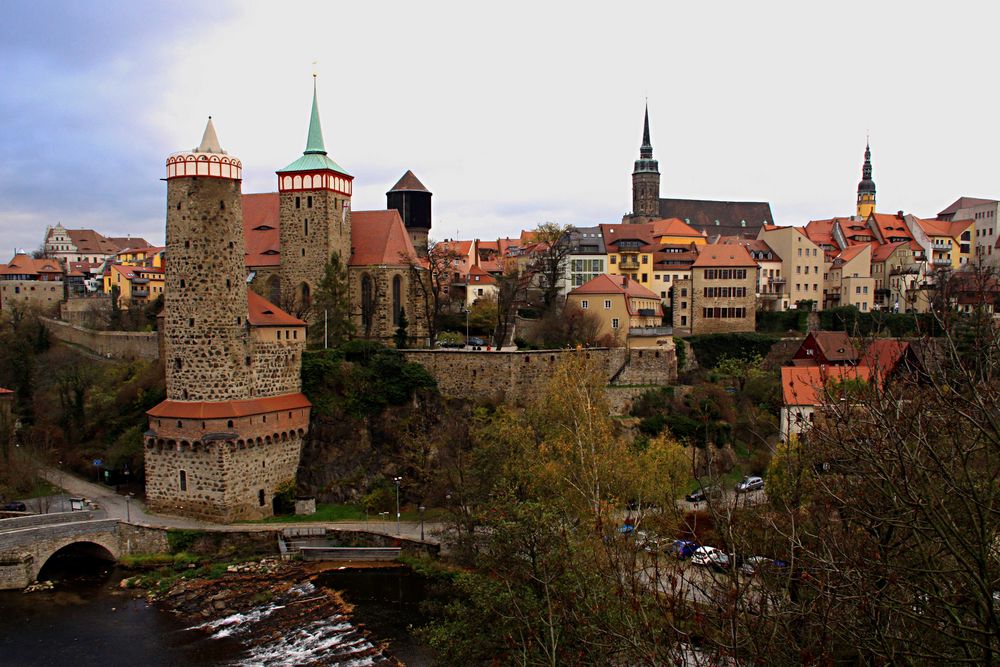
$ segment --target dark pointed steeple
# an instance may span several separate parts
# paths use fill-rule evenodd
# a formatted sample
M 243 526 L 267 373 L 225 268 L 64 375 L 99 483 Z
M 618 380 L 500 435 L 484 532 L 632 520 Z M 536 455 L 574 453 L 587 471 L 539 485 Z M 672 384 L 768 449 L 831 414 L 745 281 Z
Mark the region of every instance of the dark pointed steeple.
M 645 107 L 643 136 L 639 159 L 635 161 L 632 177 L 633 193 L 633 215 L 654 219 L 659 216 L 659 198 L 660 176 L 657 160 L 653 159 L 653 152 L 650 137 L 648 106 L 648 102 Z
M 858 183 L 857 198 L 857 217 L 866 218 L 875 209 L 876 195 L 876 187 L 872 177 L 872 169 L 870 143 L 866 141 L 866 147 L 862 172 L 862 180 Z

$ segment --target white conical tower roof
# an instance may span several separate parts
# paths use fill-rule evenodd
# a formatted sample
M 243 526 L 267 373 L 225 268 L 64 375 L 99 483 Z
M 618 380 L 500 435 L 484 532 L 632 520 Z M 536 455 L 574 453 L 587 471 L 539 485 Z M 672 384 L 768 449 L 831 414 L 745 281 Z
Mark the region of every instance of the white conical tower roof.
M 193 151 L 199 153 L 206 153 L 227 154 L 221 147 L 211 116 L 209 117 L 200 145 Z

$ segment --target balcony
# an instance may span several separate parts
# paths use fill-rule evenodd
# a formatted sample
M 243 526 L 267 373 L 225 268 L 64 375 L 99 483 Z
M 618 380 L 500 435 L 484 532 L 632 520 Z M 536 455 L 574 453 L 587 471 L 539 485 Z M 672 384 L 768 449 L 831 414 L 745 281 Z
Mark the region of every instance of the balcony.
M 149 296 L 149 292 L 148 289 L 133 289 L 131 293 L 132 298 L 145 298 Z
M 644 309 L 640 308 L 638 311 L 638 315 L 641 317 L 656 317 L 657 315 L 655 309 Z
M 943 258 L 934 258 L 932 262 L 934 266 L 951 266 L 952 262 L 950 258 L 945 257 Z
M 768 285 L 782 285 L 787 282 L 787 278 L 777 277 L 768 278 Z
M 874 292 L 875 296 L 879 298 L 883 298 L 891 296 L 891 289 L 887 288 L 877 288 Z
M 918 268 L 914 263 L 909 265 L 896 267 L 890 270 L 889 274 L 890 276 L 909 275 L 914 275 L 920 273 Z
M 629 336 L 640 337 L 668 336 L 673 334 L 673 328 L 669 326 L 662 327 L 631 327 L 629 330 Z
M 618 265 L 620 270 L 625 271 L 637 271 L 640 266 L 638 258 L 630 258 L 622 257 Z
M 757 298 L 763 300 L 778 300 L 784 296 L 782 292 L 762 291 L 757 294 Z
M 840 301 L 842 295 L 838 292 L 834 292 L 823 296 L 828 301 Z

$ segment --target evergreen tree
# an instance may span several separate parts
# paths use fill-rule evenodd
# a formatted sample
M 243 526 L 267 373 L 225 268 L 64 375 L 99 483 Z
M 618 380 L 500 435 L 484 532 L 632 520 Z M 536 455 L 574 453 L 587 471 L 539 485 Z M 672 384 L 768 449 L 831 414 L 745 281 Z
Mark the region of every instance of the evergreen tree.
M 334 253 L 324 269 L 324 274 L 314 295 L 313 308 L 315 315 L 315 321 L 310 328 L 310 343 L 316 347 L 336 347 L 352 337 L 355 332 L 350 318 L 348 272 L 338 253 Z
M 405 314 L 405 310 L 401 309 L 399 313 L 397 324 L 397 328 L 394 334 L 394 341 L 397 349 L 403 349 L 407 347 L 408 335 L 407 329 L 408 327 L 408 322 Z

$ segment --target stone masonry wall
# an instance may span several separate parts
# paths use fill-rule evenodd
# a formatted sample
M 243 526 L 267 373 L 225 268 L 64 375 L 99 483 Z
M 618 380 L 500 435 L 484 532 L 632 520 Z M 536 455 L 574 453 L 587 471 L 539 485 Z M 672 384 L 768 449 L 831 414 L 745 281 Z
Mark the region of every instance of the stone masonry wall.
M 166 239 L 169 260 L 166 266 L 164 342 L 167 395 L 172 400 L 213 401 L 246 399 L 250 397 L 251 378 L 247 308 L 245 248 L 241 202 L 241 181 L 221 178 L 182 177 L 168 179 Z
M 399 275 L 401 282 L 400 299 L 407 321 L 407 332 L 411 344 L 425 344 L 429 333 L 424 310 L 421 305 L 418 289 L 411 275 L 411 269 L 407 266 L 396 266 L 372 267 L 350 267 L 348 272 L 351 315 L 357 335 L 387 342 L 392 340 L 397 328 L 393 315 L 393 302 L 392 283 L 395 277 Z M 373 286 L 374 308 L 372 326 L 367 332 L 364 325 L 363 312 L 362 284 L 365 277 L 370 278 Z
M 717 333 L 742 332 L 753 332 L 755 328 L 756 298 L 756 268 L 746 268 L 746 278 L 739 280 L 709 280 L 704 277 L 704 269 L 696 269 L 692 274 L 693 287 L 691 295 L 692 299 L 691 313 L 692 331 L 694 335 Z M 702 308 L 743 307 L 747 313 L 745 318 L 704 318 Z M 704 297 L 705 287 L 744 287 L 746 296 L 742 297 Z
M 9 280 L 0 281 L 0 310 L 8 309 L 17 304 L 34 306 L 47 313 L 57 313 L 60 303 L 65 299 L 65 290 L 63 281 Z
M 288 306 L 299 303 L 302 283 L 308 284 L 310 295 L 314 293 L 323 275 L 325 267 L 334 252 L 339 252 L 342 263 L 346 265 L 351 257 L 351 231 L 350 198 L 332 191 L 319 189 L 315 190 L 281 192 L 279 208 L 280 213 L 280 284 L 282 304 Z
M 128 360 L 139 359 L 156 360 L 159 355 L 159 336 L 157 332 L 125 332 L 97 331 L 47 318 L 41 318 L 52 336 L 61 341 L 81 346 L 104 357 Z
M 252 343 L 253 394 L 257 397 L 266 397 L 292 393 L 299 393 L 301 389 L 301 364 L 302 352 L 305 347 L 305 329 L 300 327 L 293 329 L 278 327 L 260 327 L 253 332 Z M 287 339 L 282 333 L 293 330 L 297 335 L 298 339 Z M 283 336 L 279 341 L 278 336 Z
M 562 355 L 578 353 L 574 350 L 507 352 L 492 352 L 429 350 L 405 350 L 404 354 L 407 360 L 424 366 L 437 380 L 440 391 L 447 396 L 462 397 L 490 397 L 525 402 L 538 397 L 544 392 L 553 367 Z M 596 359 L 611 384 L 667 384 L 676 378 L 676 358 L 673 350 L 628 350 L 624 348 L 597 348 L 578 352 Z

